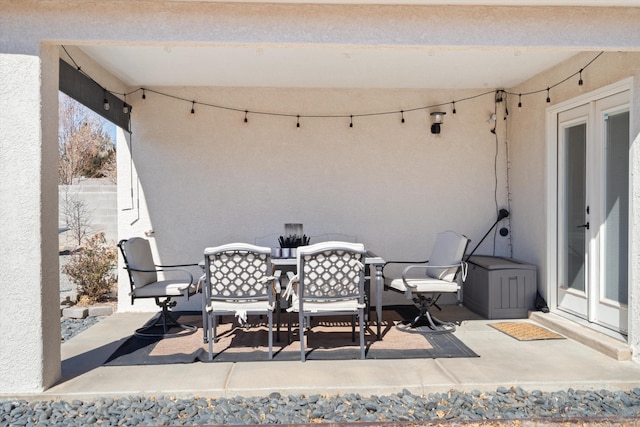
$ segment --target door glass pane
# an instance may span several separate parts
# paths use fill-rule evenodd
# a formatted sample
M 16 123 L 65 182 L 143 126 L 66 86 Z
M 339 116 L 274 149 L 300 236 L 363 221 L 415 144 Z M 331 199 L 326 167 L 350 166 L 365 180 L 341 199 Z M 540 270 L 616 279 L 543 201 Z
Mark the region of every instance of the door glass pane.
M 566 255 L 567 288 L 585 292 L 585 228 L 579 227 L 585 223 L 586 195 L 586 176 L 585 172 L 586 162 L 586 123 L 565 128 L 564 136 L 564 155 L 565 163 L 564 171 L 565 195 L 566 199 L 565 222 L 564 228 L 566 235 L 564 240 L 567 246 L 564 250 Z
M 605 298 L 627 305 L 628 275 L 628 212 L 629 204 L 628 200 L 629 154 L 629 111 L 605 117 L 606 175 L 606 193 L 604 260 L 604 274 L 603 293 Z

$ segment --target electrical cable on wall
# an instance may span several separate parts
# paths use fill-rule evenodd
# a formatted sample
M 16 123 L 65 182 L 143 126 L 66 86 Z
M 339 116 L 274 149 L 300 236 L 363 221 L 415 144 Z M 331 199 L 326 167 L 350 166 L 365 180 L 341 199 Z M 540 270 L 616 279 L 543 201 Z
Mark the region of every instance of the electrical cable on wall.
M 499 140 L 497 132 L 497 126 L 498 122 L 497 118 L 498 108 L 498 104 L 502 102 L 502 97 L 501 91 L 497 91 L 495 97 L 494 108 L 494 112 L 490 120 L 494 121 L 493 122 L 493 128 L 491 132 L 494 136 L 494 196 L 495 211 L 498 212 L 499 208 L 498 195 L 498 166 L 499 144 Z M 496 254 L 496 232 L 494 228 L 493 256 L 497 255 Z
M 507 210 L 511 213 L 511 204 L 510 175 L 511 165 L 510 161 L 508 133 L 508 121 L 505 116 L 505 138 L 504 142 L 505 146 L 506 187 L 507 199 Z M 511 219 L 511 215 L 506 218 L 508 222 L 506 227 L 502 227 L 499 231 L 500 235 L 507 238 L 507 243 L 509 250 L 509 258 L 513 258 L 513 254 L 512 235 L 513 231 L 510 223 Z M 507 100 L 505 96 L 505 109 L 507 108 Z

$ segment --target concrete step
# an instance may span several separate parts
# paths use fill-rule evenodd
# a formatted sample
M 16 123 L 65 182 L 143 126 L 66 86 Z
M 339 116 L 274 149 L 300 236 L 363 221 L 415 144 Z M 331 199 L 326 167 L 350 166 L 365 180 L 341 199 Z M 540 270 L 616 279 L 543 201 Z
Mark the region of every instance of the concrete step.
M 572 339 L 581 343 L 619 361 L 632 359 L 632 352 L 630 346 L 626 343 L 577 323 L 553 313 L 544 313 L 536 311 L 529 312 L 529 319 L 566 337 Z

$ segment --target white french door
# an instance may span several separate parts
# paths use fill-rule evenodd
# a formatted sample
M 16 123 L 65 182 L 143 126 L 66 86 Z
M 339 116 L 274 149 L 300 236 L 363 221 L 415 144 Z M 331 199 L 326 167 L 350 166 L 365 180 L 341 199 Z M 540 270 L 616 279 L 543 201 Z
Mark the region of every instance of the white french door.
M 603 97 L 558 113 L 557 118 L 558 199 L 557 238 L 557 308 L 618 332 L 626 334 L 628 326 L 628 282 L 629 254 L 628 246 L 629 224 L 629 90 Z

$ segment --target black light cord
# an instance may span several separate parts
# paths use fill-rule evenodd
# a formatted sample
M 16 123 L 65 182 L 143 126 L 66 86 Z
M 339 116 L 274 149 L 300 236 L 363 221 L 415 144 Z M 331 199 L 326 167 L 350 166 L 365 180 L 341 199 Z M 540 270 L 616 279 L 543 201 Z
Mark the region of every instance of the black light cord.
M 580 75 L 579 86 L 582 82 L 582 73 L 602 55 L 604 51 L 599 53 L 578 71 L 558 82 L 545 88 L 528 92 L 520 93 L 513 93 L 502 90 L 492 90 L 452 101 L 399 110 L 374 112 L 368 113 L 344 114 L 308 114 L 286 113 L 263 111 L 257 111 L 205 102 L 201 102 L 152 89 L 141 87 L 128 92 L 122 93 L 111 91 L 104 87 L 85 72 L 81 68 L 68 51 L 64 45 L 63 49 L 78 70 L 102 89 L 114 95 L 125 97 L 141 91 L 144 100 L 147 92 L 167 97 L 176 100 L 193 104 L 191 110 L 195 111 L 195 104 L 230 111 L 245 113 L 245 123 L 247 114 L 251 114 L 282 117 L 288 117 L 297 119 L 298 123 L 301 118 L 317 118 L 321 119 L 330 118 L 345 118 L 350 119 L 350 127 L 353 127 L 353 118 L 368 117 L 395 114 L 401 114 L 404 120 L 404 113 L 417 111 L 452 105 L 455 112 L 456 107 L 456 103 L 464 102 L 492 94 L 495 96 L 497 93 L 506 94 L 518 95 L 519 99 L 519 106 L 521 106 L 521 100 L 523 96 L 528 96 L 544 92 L 548 94 L 550 90 L 564 83 L 575 76 Z

